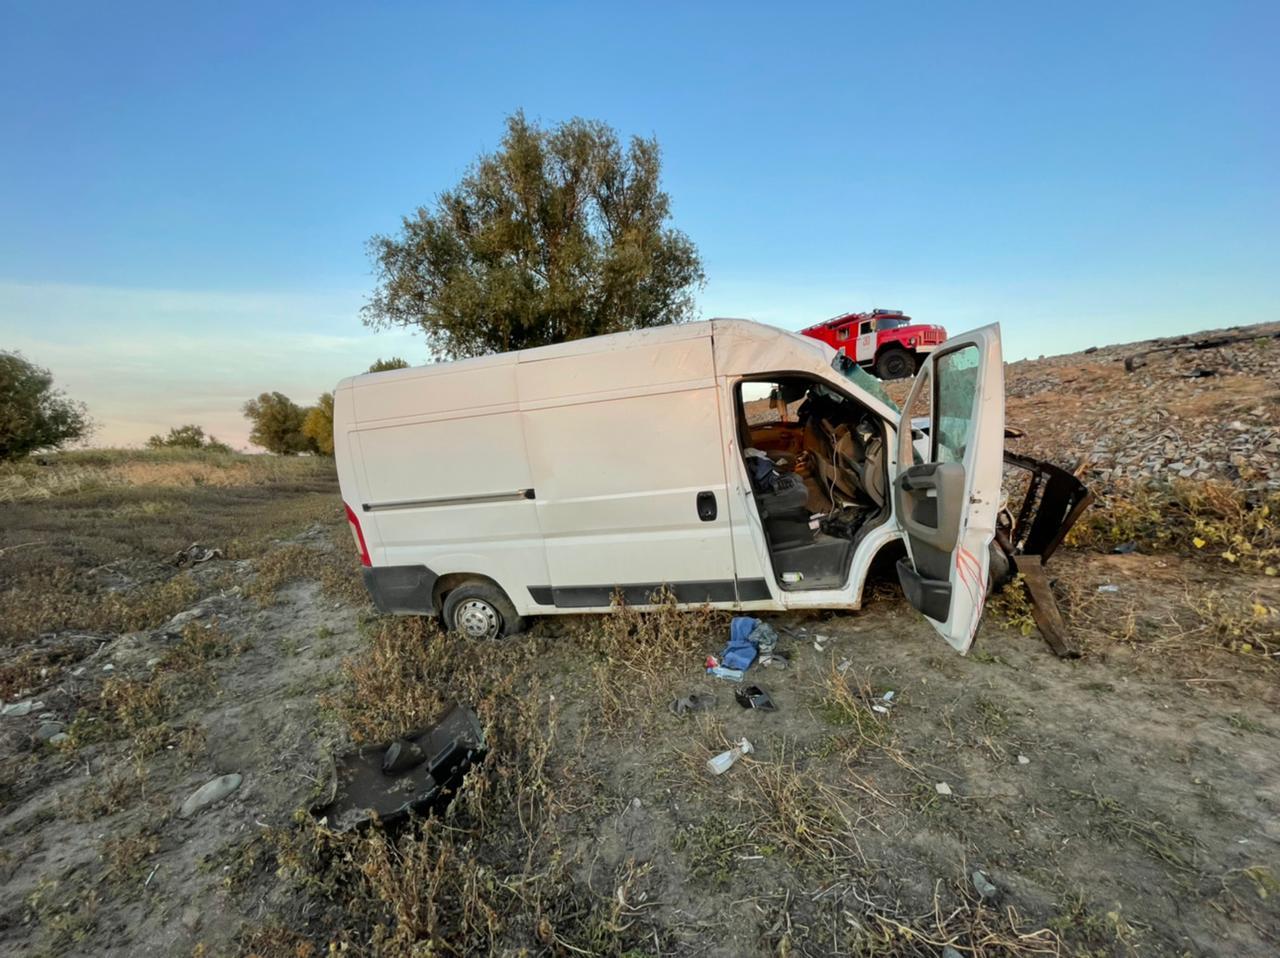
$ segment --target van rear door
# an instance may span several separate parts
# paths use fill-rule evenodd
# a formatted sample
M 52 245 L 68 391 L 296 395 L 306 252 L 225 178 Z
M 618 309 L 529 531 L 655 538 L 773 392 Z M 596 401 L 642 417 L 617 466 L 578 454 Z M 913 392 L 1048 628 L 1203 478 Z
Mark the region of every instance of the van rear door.
M 1001 494 L 1004 420 L 1004 382 L 999 325 L 993 324 L 947 340 L 925 360 L 904 405 L 898 429 L 897 471 L 893 490 L 895 516 L 907 543 L 908 557 L 898 562 L 899 579 L 909 602 L 924 615 L 950 645 L 962 653 L 970 648 L 984 607 L 988 584 L 989 556 Z M 912 419 L 928 418 L 927 442 L 913 443 Z

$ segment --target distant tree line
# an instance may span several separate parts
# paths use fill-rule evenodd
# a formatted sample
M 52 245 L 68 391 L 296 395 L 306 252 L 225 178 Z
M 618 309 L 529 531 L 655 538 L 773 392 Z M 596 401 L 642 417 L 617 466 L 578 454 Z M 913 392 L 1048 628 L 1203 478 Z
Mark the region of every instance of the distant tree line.
M 263 393 L 243 405 L 244 416 L 251 422 L 250 441 L 268 451 L 280 455 L 294 455 L 304 453 L 327 456 L 334 455 L 333 434 L 333 416 L 334 398 L 331 392 L 322 393 L 314 406 L 306 407 L 300 406 L 280 391 Z M 367 370 L 372 373 L 404 368 L 409 365 L 404 359 L 394 357 L 388 360 L 378 359 Z
M 231 447 L 212 436 L 206 436 L 202 427 L 194 424 L 189 424 L 171 428 L 166 436 L 154 435 L 147 440 L 146 446 L 153 449 L 174 448 L 204 450 L 221 453 L 231 453 Z

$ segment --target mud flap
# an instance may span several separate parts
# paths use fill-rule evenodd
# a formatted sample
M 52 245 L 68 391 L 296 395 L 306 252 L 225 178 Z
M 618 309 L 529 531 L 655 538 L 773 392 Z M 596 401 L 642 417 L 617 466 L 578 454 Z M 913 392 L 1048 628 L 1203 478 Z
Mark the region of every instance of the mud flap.
M 483 730 L 475 713 L 465 705 L 454 705 L 435 724 L 386 743 L 360 748 L 334 758 L 327 796 L 310 813 L 338 831 L 346 831 L 369 822 L 390 823 L 411 814 L 443 809 L 458 790 L 467 771 L 486 754 Z

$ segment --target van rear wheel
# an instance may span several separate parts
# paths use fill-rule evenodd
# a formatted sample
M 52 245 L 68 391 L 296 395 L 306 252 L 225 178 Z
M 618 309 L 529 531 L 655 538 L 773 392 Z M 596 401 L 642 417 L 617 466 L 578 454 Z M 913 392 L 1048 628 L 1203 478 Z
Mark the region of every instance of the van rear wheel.
M 442 616 L 446 628 L 470 639 L 489 640 L 522 632 L 526 625 L 502 590 L 492 584 L 475 582 L 462 585 L 450 591 L 444 598 Z

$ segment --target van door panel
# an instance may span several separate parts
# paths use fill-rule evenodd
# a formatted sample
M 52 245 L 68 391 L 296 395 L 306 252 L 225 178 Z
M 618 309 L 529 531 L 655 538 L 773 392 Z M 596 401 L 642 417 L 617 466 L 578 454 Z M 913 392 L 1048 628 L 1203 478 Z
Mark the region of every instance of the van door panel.
M 551 587 L 560 589 L 690 583 L 717 583 L 715 601 L 731 601 L 734 572 L 715 390 L 711 387 L 527 410 L 523 413 L 541 530 L 545 538 Z M 699 497 L 709 493 L 720 505 L 710 522 L 699 517 Z

